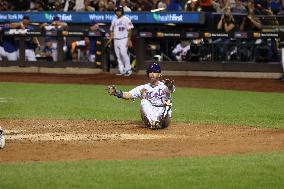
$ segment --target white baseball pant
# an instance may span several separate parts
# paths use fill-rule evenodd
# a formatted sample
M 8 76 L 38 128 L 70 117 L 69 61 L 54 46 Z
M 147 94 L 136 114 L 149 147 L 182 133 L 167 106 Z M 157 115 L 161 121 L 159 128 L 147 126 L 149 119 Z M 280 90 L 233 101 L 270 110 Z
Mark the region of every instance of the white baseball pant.
M 19 57 L 19 50 L 9 53 L 10 52 L 6 52 L 6 56 L 9 62 L 10 61 L 17 61 L 17 60 Z
M 0 47 L 0 61 L 2 61 L 2 58 L 6 57 L 6 53 L 3 47 L 1 45 Z
M 35 53 L 33 49 L 26 49 L 25 52 L 25 60 L 30 61 L 36 61 L 36 57 Z
M 141 100 L 140 109 L 141 117 L 146 126 L 152 126 L 150 125 L 156 122 L 160 122 L 161 123 L 163 128 L 167 127 L 169 125 L 172 111 L 165 106 L 160 106 L 162 107 L 153 106 L 147 99 L 143 99 Z
M 131 71 L 130 58 L 128 52 L 128 46 L 127 41 L 128 43 L 128 38 L 125 38 L 121 39 L 114 39 L 114 47 L 117 58 L 118 64 L 118 69 L 121 74 L 125 74 L 126 72 Z

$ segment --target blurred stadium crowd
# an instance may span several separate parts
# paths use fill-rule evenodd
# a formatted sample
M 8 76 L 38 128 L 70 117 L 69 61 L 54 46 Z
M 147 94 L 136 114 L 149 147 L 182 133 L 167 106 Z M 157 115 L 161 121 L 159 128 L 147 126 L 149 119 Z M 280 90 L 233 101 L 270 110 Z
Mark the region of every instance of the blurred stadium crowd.
M 252 0 L 0 0 L 0 11 L 113 11 L 116 5 L 120 4 L 124 6 L 124 11 L 149 11 L 153 10 L 180 11 L 195 11 L 218 12 L 222 12 L 225 7 L 230 7 L 232 10 L 232 12 L 238 12 L 245 13 L 248 4 Z M 253 2 L 256 4 L 262 14 L 283 14 L 284 0 L 254 0 Z M 266 12 L 269 11 L 270 13 Z
M 278 30 L 283 26 L 281 18 L 284 13 L 284 0 L 8 0 L 0 0 L 0 11 L 58 11 L 62 12 L 69 11 L 84 12 L 109 11 L 113 12 L 117 5 L 123 5 L 124 12 L 137 11 L 191 11 L 206 12 L 206 31 L 218 31 L 227 33 L 238 31 L 245 32 L 262 31 L 267 26 Z M 202 38 L 194 40 L 185 40 L 170 42 L 165 40 L 154 43 L 147 41 L 150 59 L 183 61 L 188 60 L 199 61 L 203 60 L 226 61 L 236 60 L 249 61 L 254 61 L 254 58 L 259 58 L 264 54 L 263 61 L 279 61 L 280 57 L 281 43 L 280 39 L 274 38 L 263 40 L 244 40 L 236 41 L 236 39 L 229 38 L 206 41 Z M 57 45 L 56 38 L 46 38 L 43 40 L 38 40 L 34 37 L 26 40 L 26 48 L 33 49 L 29 54 L 32 58 L 28 57 L 28 61 L 35 61 L 38 54 L 45 57 L 49 57 L 51 61 L 57 61 Z M 64 43 L 69 53 L 69 59 L 77 61 L 84 52 L 88 52 L 86 59 L 91 62 L 95 62 L 95 51 L 96 47 L 94 39 L 84 38 L 79 39 L 65 39 Z M 7 60 L 14 61 L 18 59 L 18 45 L 12 35 L 2 40 L 0 47 L 3 46 Z M 70 26 L 66 23 L 60 21 L 58 17 L 51 22 L 42 24 L 38 27 L 48 30 L 63 30 Z M 28 29 L 32 30 L 35 28 L 29 26 L 29 18 L 25 17 L 21 23 L 9 23 L 9 29 Z M 202 27 L 186 26 L 181 26 L 184 31 L 187 27 L 191 31 L 202 31 Z M 90 23 L 86 28 L 93 32 L 101 26 Z M 212 13 L 217 15 L 215 20 L 211 22 Z M 17 53 L 17 55 L 9 56 L 12 53 L 6 51 Z M 108 30 L 109 25 L 101 29 Z M 2 25 L 2 30 L 5 30 L 6 25 Z M 135 60 L 135 53 L 132 53 Z M 6 40 L 10 43 L 5 44 Z

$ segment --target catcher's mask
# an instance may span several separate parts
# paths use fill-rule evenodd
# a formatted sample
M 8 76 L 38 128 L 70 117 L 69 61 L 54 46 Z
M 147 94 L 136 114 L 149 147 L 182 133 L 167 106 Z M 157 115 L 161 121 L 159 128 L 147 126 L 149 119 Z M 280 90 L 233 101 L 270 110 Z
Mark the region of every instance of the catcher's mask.
M 122 16 L 124 14 L 124 10 L 122 5 L 118 5 L 118 7 L 117 5 L 114 11 L 116 13 L 118 11 L 120 11 Z
M 146 72 L 147 76 L 149 77 L 149 73 L 161 73 L 161 69 L 159 64 L 155 63 L 151 63 L 153 64 L 150 64 Z

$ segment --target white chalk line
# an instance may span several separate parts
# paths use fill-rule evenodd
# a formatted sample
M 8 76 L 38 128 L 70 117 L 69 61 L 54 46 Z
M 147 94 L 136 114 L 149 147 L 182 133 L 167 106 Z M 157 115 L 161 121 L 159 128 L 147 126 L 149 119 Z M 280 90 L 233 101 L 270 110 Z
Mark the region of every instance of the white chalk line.
M 7 140 L 20 140 L 41 141 L 91 141 L 112 140 L 149 140 L 171 138 L 183 138 L 183 136 L 171 135 L 165 135 L 143 134 L 88 134 L 66 133 L 54 133 L 32 134 L 25 134 L 13 132 L 13 134 L 7 132 L 6 137 Z
M 0 97 L 0 103 L 6 103 L 13 99 L 14 98 L 8 98 Z

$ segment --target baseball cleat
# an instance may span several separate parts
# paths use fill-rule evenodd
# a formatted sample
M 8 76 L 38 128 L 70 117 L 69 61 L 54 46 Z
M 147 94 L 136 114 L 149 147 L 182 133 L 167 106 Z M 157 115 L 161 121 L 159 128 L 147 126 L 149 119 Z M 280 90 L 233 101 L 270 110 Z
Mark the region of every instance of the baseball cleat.
M 153 121 L 152 123 L 151 121 L 150 128 L 154 130 L 157 129 L 161 129 L 162 127 L 162 125 L 160 121 Z
M 115 75 L 119 76 L 124 75 L 123 73 L 116 73 Z
M 132 73 L 132 71 L 128 71 L 123 75 L 126 76 L 130 76 Z
M 4 133 L 1 127 L 0 128 L 0 149 L 4 148 L 5 144 L 5 140 Z

